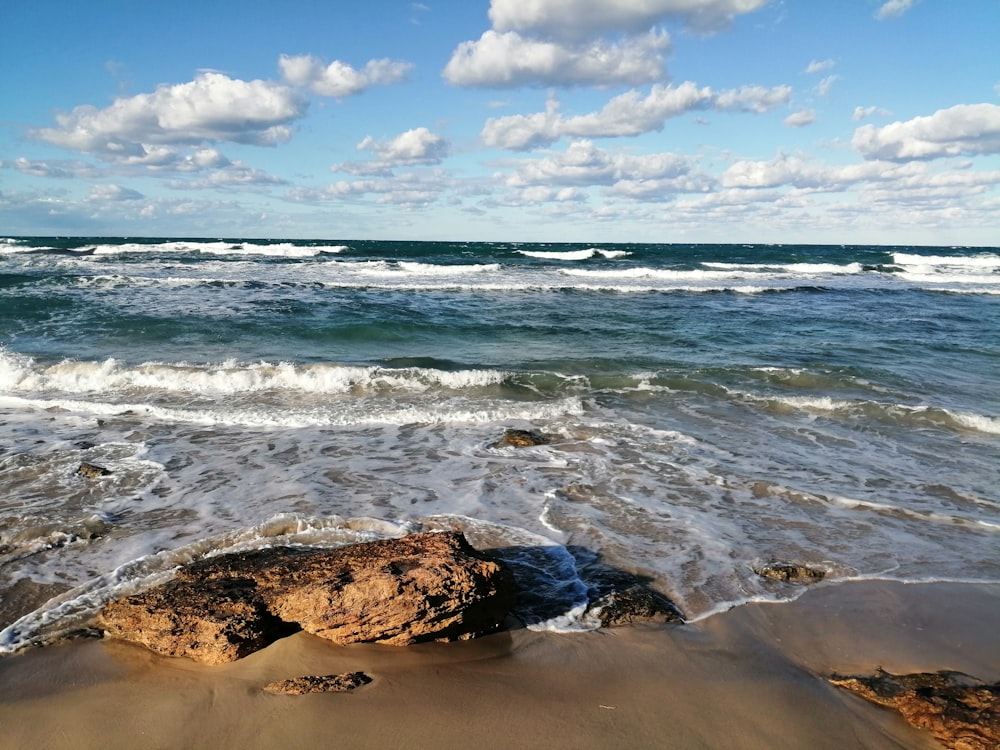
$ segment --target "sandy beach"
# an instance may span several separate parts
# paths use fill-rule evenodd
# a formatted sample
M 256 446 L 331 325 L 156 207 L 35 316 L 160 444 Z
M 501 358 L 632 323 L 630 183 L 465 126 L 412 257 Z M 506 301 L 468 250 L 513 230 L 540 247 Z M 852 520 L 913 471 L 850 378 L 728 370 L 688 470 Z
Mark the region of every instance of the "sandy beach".
M 159 657 L 131 644 L 87 639 L 0 658 L 0 746 L 7 748 L 454 748 L 472 746 L 483 748 L 935 748 L 932 737 L 906 725 L 900 717 L 825 683 L 829 673 L 871 673 L 878 665 L 891 672 L 959 670 L 993 682 L 1000 679 L 1000 585 L 853 582 L 814 587 L 793 603 L 747 605 L 687 626 L 631 626 L 607 631 L 564 635 L 516 630 L 473 641 L 399 648 L 373 645 L 337 646 L 300 633 L 238 662 L 217 668 Z M 370 674 L 374 681 L 352 693 L 287 696 L 266 695 L 260 687 L 274 679 L 357 670 Z

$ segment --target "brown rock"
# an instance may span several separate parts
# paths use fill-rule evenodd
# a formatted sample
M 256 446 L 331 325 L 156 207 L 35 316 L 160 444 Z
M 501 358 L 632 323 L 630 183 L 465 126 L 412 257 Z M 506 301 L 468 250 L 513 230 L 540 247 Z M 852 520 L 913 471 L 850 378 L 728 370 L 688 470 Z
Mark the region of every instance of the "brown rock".
M 930 731 L 944 747 L 954 750 L 995 750 L 1000 747 L 1000 683 L 986 684 L 976 678 L 957 672 L 920 673 L 905 675 L 894 675 L 879 669 L 873 677 L 832 675 L 829 679 L 832 684 L 848 689 L 877 704 L 896 708 L 911 725 Z
M 175 580 L 146 592 L 114 601 L 104 606 L 98 616 L 98 625 L 109 636 L 141 644 L 162 655 L 188 657 L 205 664 L 220 664 L 234 661 L 266 646 L 278 638 L 289 633 L 288 626 L 270 613 L 262 599 L 255 595 L 252 584 L 242 581 L 223 580 L 194 583 Z
M 825 575 L 825 571 L 797 563 L 779 562 L 771 562 L 754 568 L 754 570 L 758 575 L 775 580 L 793 583 L 812 583 L 822 580 Z
M 528 447 L 548 444 L 550 441 L 547 437 L 541 434 L 530 430 L 508 429 L 500 439 L 490 445 L 491 448 L 512 447 Z
M 275 694 L 298 695 L 313 693 L 336 692 L 349 692 L 372 681 L 371 677 L 362 672 L 355 672 L 338 675 L 316 676 L 308 676 L 271 682 L 263 687 L 263 691 Z
M 107 476 L 113 473 L 110 470 L 104 467 L 85 462 L 80 464 L 75 473 L 79 476 L 86 478 L 97 478 Z
M 229 662 L 264 646 L 283 634 L 291 624 L 338 643 L 375 642 L 403 645 L 419 641 L 467 639 L 499 629 L 514 600 L 514 582 L 509 572 L 498 564 L 484 559 L 457 533 L 425 533 L 332 549 L 277 547 L 204 559 L 180 570 L 176 579 L 165 586 L 106 605 L 99 615 L 99 624 L 109 635 L 142 643 L 159 653 L 188 656 L 207 663 Z

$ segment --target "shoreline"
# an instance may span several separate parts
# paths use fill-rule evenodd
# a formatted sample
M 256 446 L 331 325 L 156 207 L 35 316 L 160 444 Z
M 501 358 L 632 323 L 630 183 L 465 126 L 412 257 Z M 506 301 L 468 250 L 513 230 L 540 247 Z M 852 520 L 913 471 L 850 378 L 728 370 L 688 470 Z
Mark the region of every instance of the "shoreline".
M 958 670 L 991 682 L 1000 680 L 1000 584 L 851 581 L 815 585 L 792 602 L 747 604 L 688 625 L 638 625 L 589 633 L 559 634 L 515 630 L 465 642 L 398 647 L 363 644 L 339 647 L 301 632 L 232 664 L 212 667 L 157 656 L 140 647 L 110 640 L 80 640 L 0 657 L 0 747 L 99 748 L 457 747 L 472 743 L 482 747 L 605 748 L 609 747 L 748 748 L 939 748 L 931 735 L 909 726 L 897 713 L 868 703 L 826 682 L 829 673 L 872 674 L 878 666 L 892 672 Z M 364 670 L 374 681 L 352 693 L 284 696 L 267 695 L 260 688 L 272 679 Z

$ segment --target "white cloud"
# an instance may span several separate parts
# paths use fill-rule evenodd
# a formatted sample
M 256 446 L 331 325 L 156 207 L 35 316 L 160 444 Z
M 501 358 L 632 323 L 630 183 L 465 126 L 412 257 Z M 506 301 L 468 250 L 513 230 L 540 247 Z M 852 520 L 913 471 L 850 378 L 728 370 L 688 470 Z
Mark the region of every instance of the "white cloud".
M 892 115 L 889 111 L 878 107 L 872 106 L 864 107 L 856 106 L 851 120 L 858 121 L 876 114 L 886 117 Z
M 813 124 L 816 119 L 816 115 L 814 111 L 809 109 L 805 109 L 793 113 L 784 119 L 784 124 L 788 126 L 797 128 L 807 126 Z
M 359 94 L 371 86 L 392 84 L 402 81 L 413 66 L 409 63 L 387 59 L 370 60 L 361 70 L 339 60 L 326 64 L 320 59 L 310 55 L 290 56 L 284 54 L 280 56 L 278 64 L 286 83 L 293 85 L 306 87 L 314 93 L 322 96 L 335 97 L 343 97 Z
M 358 144 L 357 150 L 370 150 L 377 155 L 382 163 L 395 166 L 412 165 L 430 165 L 439 163 L 448 155 L 449 145 L 445 139 L 424 127 L 409 130 L 388 141 L 378 141 L 369 135 Z
M 674 178 L 687 174 L 690 169 L 689 159 L 668 153 L 634 155 L 626 153 L 611 153 L 601 149 L 588 140 L 579 140 L 570 144 L 564 152 L 551 154 L 540 159 L 528 160 L 519 164 L 515 172 L 505 178 L 505 183 L 512 187 L 541 186 L 586 186 L 599 185 L 610 186 L 621 180 L 636 180 Z
M 558 38 L 582 38 L 610 31 L 640 32 L 668 19 L 677 19 L 700 31 L 715 31 L 729 25 L 735 16 L 751 12 L 765 5 L 769 0 L 616 0 L 612 3 L 605 0 L 491 0 L 489 15 L 494 28 L 501 31 L 516 30 L 544 34 Z
M 490 30 L 483 33 L 479 40 L 463 42 L 457 47 L 443 72 L 444 79 L 455 85 L 500 88 L 536 85 L 593 85 L 597 86 L 632 85 L 659 80 L 666 76 L 663 55 L 670 46 L 669 36 L 664 32 L 653 32 L 612 42 L 599 39 L 587 42 L 571 44 L 527 37 L 515 31 L 499 32 Z
M 986 103 L 960 105 L 940 110 L 929 116 L 918 117 L 904 122 L 896 122 L 880 128 L 868 124 L 856 130 L 852 140 L 852 147 L 867 159 L 901 160 L 916 159 L 929 159 L 952 156 L 1000 153 L 1000 106 Z
M 828 59 L 824 60 L 814 60 L 810 62 L 805 71 L 808 74 L 813 74 L 830 69 L 836 65 L 836 61 L 832 59 Z
M 883 20 L 900 17 L 914 5 L 915 0 L 887 0 L 879 9 L 875 15 L 876 19 Z
M 227 162 L 225 165 L 209 172 L 201 179 L 195 180 L 176 180 L 169 183 L 170 187 L 176 189 L 252 188 L 288 184 L 285 180 L 269 174 L 259 169 L 247 166 L 240 162 Z
M 30 137 L 62 147 L 96 155 L 119 163 L 165 167 L 179 156 L 170 146 L 225 141 L 261 145 L 271 145 L 288 140 L 291 133 L 288 123 L 304 114 L 307 105 L 291 88 L 260 80 L 246 81 L 230 78 L 217 72 L 202 72 L 190 83 L 160 86 L 152 93 L 117 99 L 110 107 L 99 109 L 88 105 L 78 106 L 69 113 L 56 116 L 58 127 L 30 131 Z
M 805 188 L 824 191 L 841 191 L 859 182 L 892 180 L 919 171 L 919 167 L 871 162 L 858 165 L 831 167 L 796 156 L 781 154 L 773 159 L 766 161 L 742 160 L 735 162 L 722 173 L 720 181 L 724 188 L 756 189 L 767 189 L 783 187 Z
M 661 129 L 667 119 L 692 111 L 709 109 L 763 113 L 788 100 L 792 90 L 785 85 L 769 89 L 761 87 L 746 87 L 715 93 L 708 87 L 699 87 L 690 81 L 677 85 L 654 85 L 646 97 L 633 90 L 612 98 L 599 112 L 566 118 L 558 112 L 558 103 L 550 98 L 545 112 L 526 115 L 517 115 L 488 119 L 480 136 L 486 145 L 513 150 L 526 150 L 550 144 L 563 137 L 613 137 L 634 136 Z
M 11 161 L 0 161 L 0 167 L 14 169 L 23 174 L 38 177 L 71 178 L 81 178 L 88 179 L 99 175 L 99 171 L 89 164 L 79 161 L 68 161 L 62 160 L 48 161 L 30 160 L 24 157 L 19 157 Z
M 127 188 L 117 184 L 99 184 L 92 186 L 89 194 L 86 199 L 89 202 L 111 202 L 140 200 L 144 198 L 143 194 L 135 190 Z
M 840 77 L 836 75 L 831 75 L 823 78 L 816 87 L 816 91 L 818 95 L 824 97 L 828 95 L 833 85 Z

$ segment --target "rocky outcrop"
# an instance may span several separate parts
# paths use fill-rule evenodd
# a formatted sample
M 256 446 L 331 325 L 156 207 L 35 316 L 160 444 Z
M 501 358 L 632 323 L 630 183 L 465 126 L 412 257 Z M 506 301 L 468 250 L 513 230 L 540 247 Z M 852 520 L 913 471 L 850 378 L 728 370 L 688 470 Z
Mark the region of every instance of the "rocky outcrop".
M 592 602 L 588 607 L 588 611 L 597 617 L 603 627 L 613 627 L 640 622 L 683 623 L 684 618 L 677 607 L 666 597 L 641 584 L 635 584 L 626 588 L 612 591 Z
M 490 445 L 491 448 L 514 447 L 530 447 L 548 444 L 551 441 L 547 437 L 537 432 L 529 430 L 513 429 L 508 429 L 501 438 Z
M 339 675 L 315 676 L 308 676 L 271 682 L 263 687 L 264 691 L 272 694 L 293 695 L 300 695 L 314 693 L 339 692 L 348 692 L 371 682 L 373 678 L 362 672 L 353 672 Z
M 820 569 L 796 563 L 784 562 L 770 562 L 753 568 L 755 572 L 762 577 L 792 583 L 813 583 L 822 580 L 826 572 Z
M 958 672 L 919 673 L 906 675 L 894 675 L 879 669 L 873 677 L 832 675 L 830 683 L 852 691 L 872 702 L 898 710 L 910 724 L 931 732 L 943 746 L 952 750 L 994 750 L 1000 747 L 1000 684 L 985 684 L 980 680 Z
M 85 462 L 80 464 L 75 473 L 79 476 L 85 478 L 98 478 L 110 475 L 112 474 L 111 470 L 101 466 Z
M 499 629 L 514 600 L 514 582 L 507 569 L 477 553 L 458 532 L 417 534 L 334 549 L 278 547 L 206 558 L 181 569 L 174 580 L 158 588 L 109 603 L 98 614 L 98 625 L 110 636 L 140 643 L 161 654 L 186 656 L 205 663 L 225 663 L 239 658 L 298 628 L 338 643 L 373 642 L 403 645 L 419 641 L 467 639 Z

